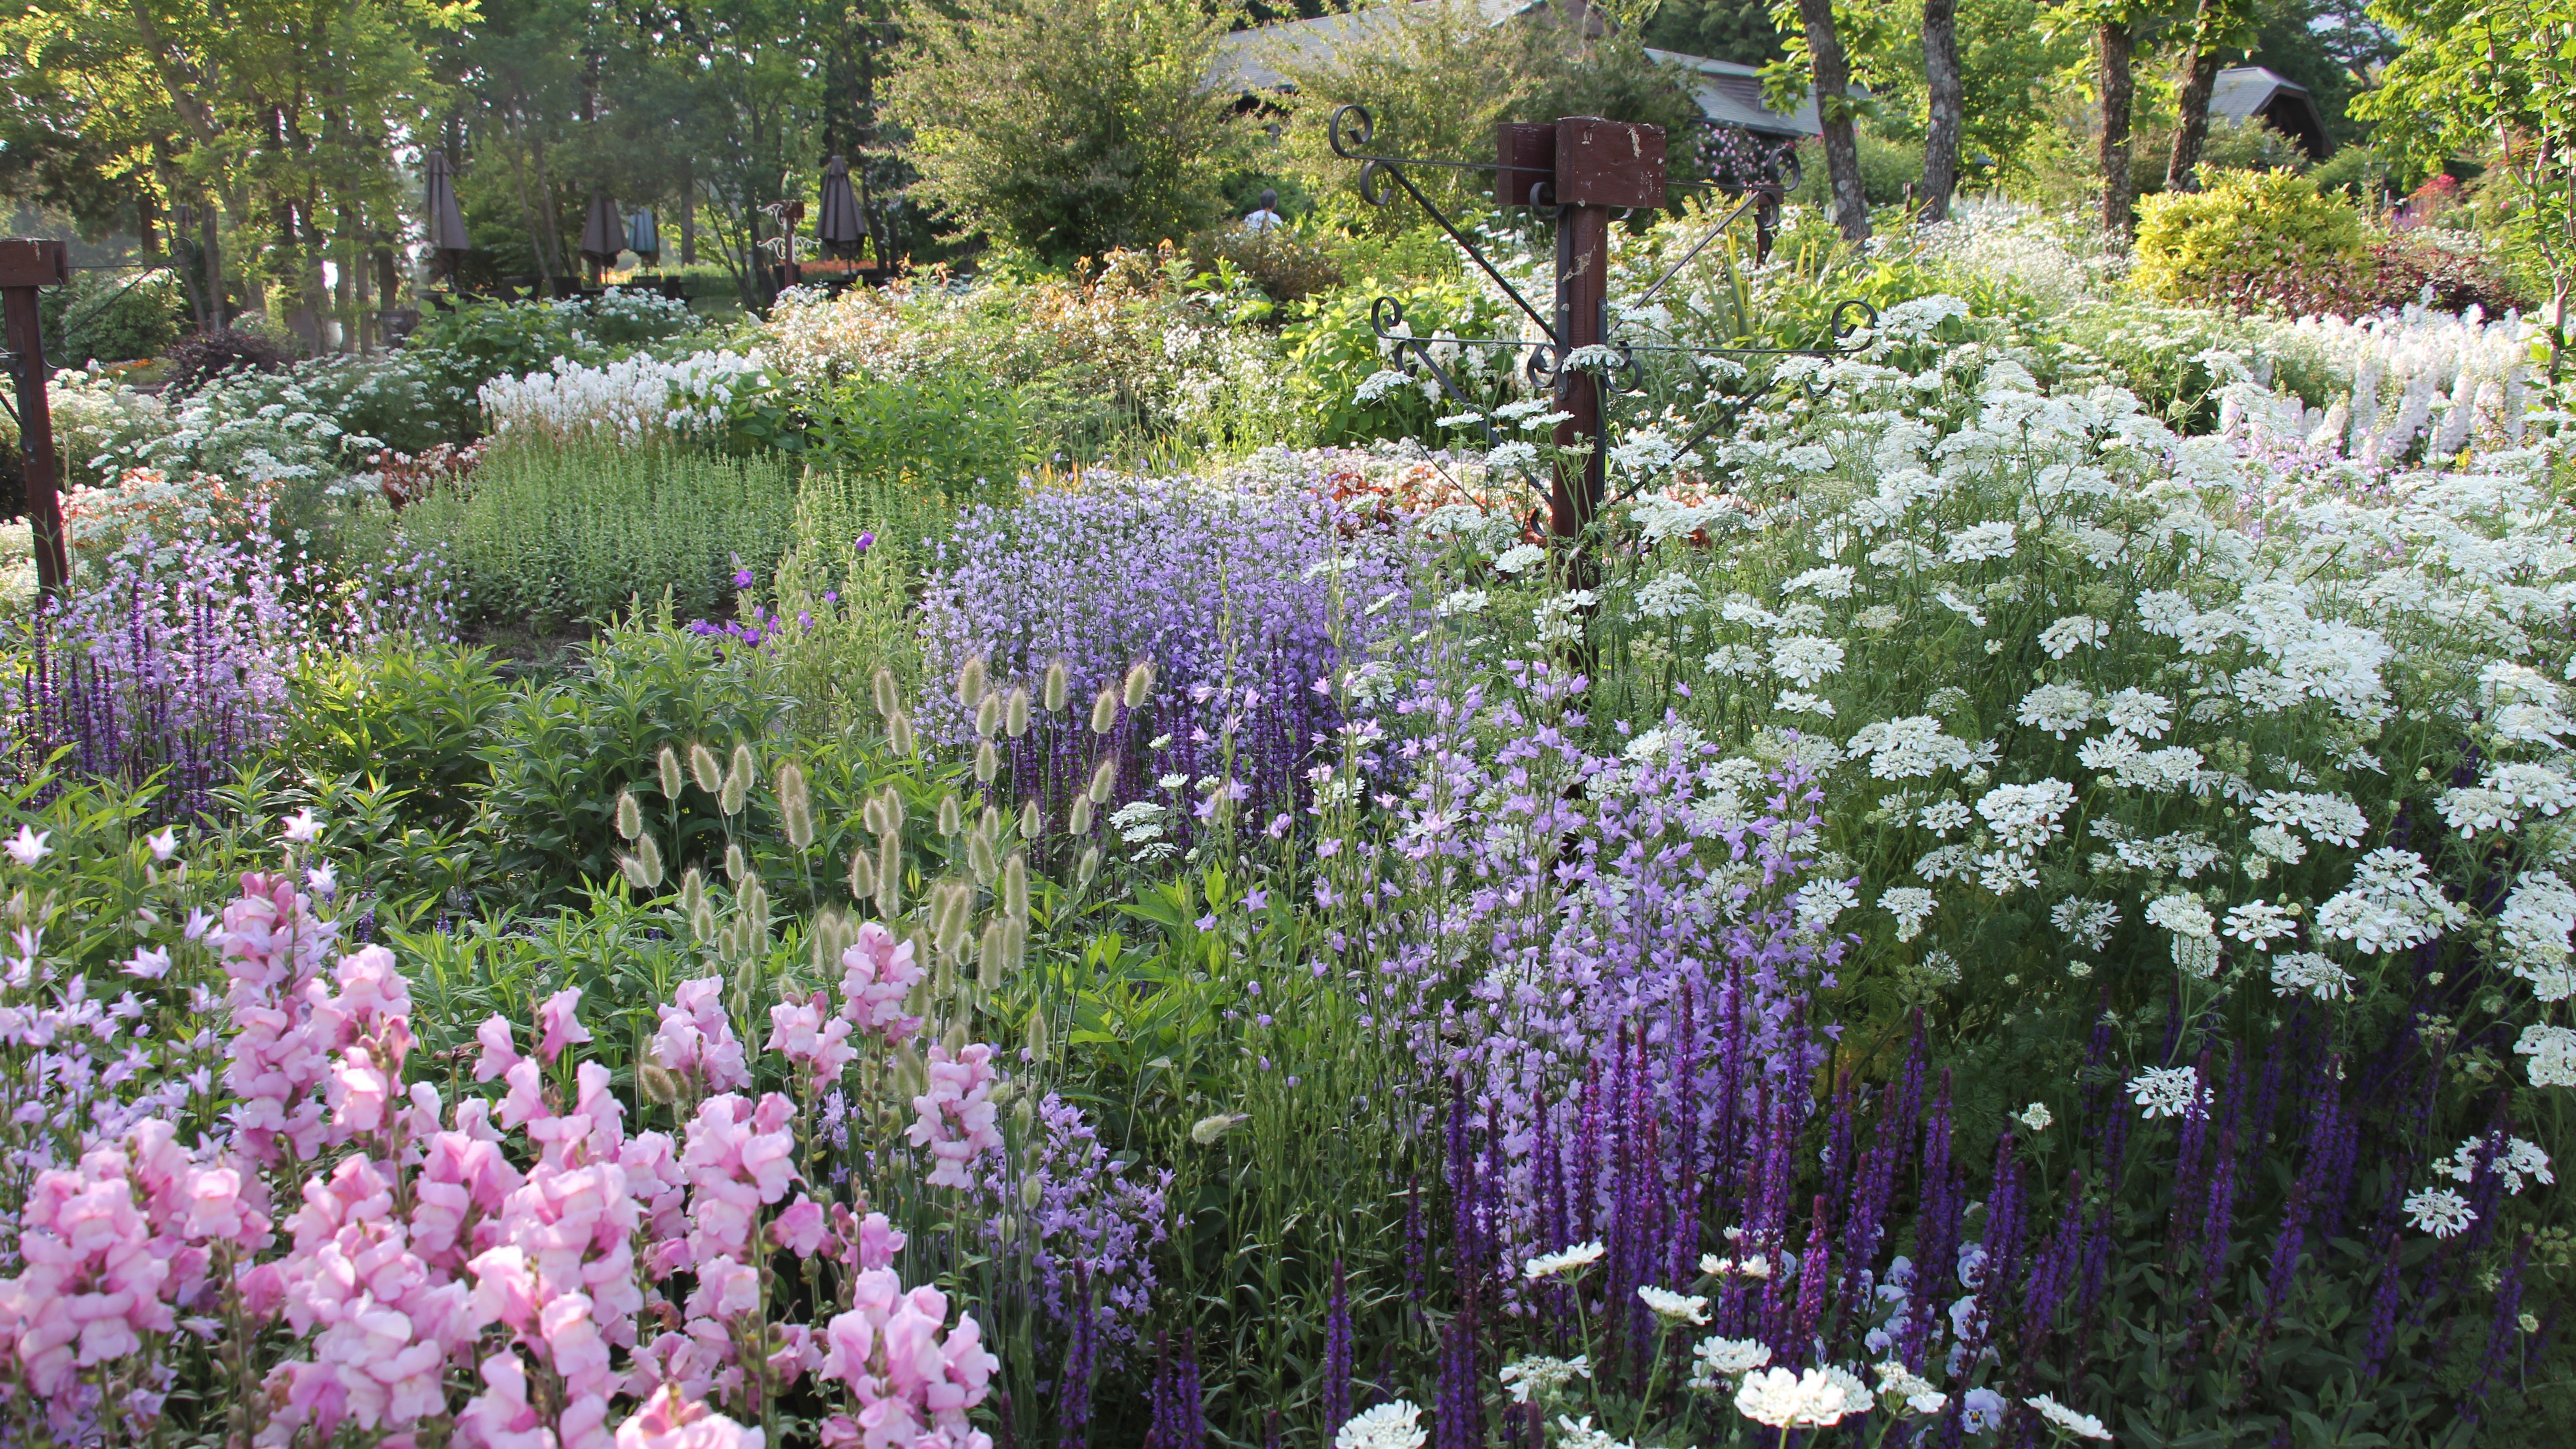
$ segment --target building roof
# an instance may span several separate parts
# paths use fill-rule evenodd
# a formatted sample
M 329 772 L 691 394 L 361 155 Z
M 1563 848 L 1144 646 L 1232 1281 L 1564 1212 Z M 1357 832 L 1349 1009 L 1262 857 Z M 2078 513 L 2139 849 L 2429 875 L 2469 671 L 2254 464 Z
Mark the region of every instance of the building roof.
M 1687 87 L 1711 125 L 1739 128 L 1761 134 L 1784 137 L 1819 135 L 1820 127 L 1813 88 L 1795 112 L 1783 114 L 1765 104 L 1759 67 L 1649 48 L 1646 55 L 1660 63 L 1675 65 L 1694 74 Z
M 2301 144 L 2312 160 L 2323 160 L 2334 148 L 2321 111 L 2310 90 L 2263 67 L 2248 65 L 2221 69 L 2214 83 L 2209 105 L 2211 116 L 2242 122 L 2259 119 Z
M 1380 4 L 1314 18 L 1273 23 L 1223 36 L 1211 70 L 1209 87 L 1247 94 L 1294 89 L 1287 72 L 1327 64 L 1342 46 L 1371 41 L 1405 19 L 1409 5 Z M 1758 67 L 1649 48 L 1646 54 L 1658 63 L 1677 66 L 1692 74 L 1685 83 L 1709 123 L 1782 138 L 1819 134 L 1813 91 L 1795 113 L 1783 114 L 1765 106 Z M 1549 6 L 1549 0 L 1477 0 L 1477 9 L 1488 26 L 1497 26 Z
M 1335 52 L 1349 43 L 1370 41 L 1403 21 L 1411 4 L 1376 4 L 1313 18 L 1275 22 L 1229 33 L 1220 39 L 1209 82 L 1210 88 L 1247 93 L 1295 89 L 1285 70 L 1328 64 Z M 1549 0 L 1477 0 L 1476 8 L 1488 27 L 1498 26 L 1533 9 L 1545 8 Z M 1435 0 L 1411 0 L 1415 4 L 1431 4 Z

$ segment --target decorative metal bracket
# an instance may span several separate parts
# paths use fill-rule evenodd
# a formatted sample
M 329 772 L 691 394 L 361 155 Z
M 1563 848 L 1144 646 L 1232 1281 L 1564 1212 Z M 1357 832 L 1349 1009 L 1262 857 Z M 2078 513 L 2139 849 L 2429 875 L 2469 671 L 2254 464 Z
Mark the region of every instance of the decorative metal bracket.
M 1381 295 L 1371 306 L 1371 331 L 1406 376 L 1430 375 L 1449 398 L 1475 416 L 1489 450 L 1500 446 L 1490 414 L 1431 353 L 1434 345 L 1517 350 L 1530 385 L 1558 394 L 1557 447 L 1580 460 L 1578 479 L 1560 464 L 1551 493 L 1551 531 L 1571 537 L 1605 504 L 1634 496 L 1644 481 L 1605 499 L 1603 394 L 1633 398 L 1644 384 L 1640 352 L 1699 357 L 1851 356 L 1866 346 L 1853 337 L 1877 325 L 1875 309 L 1855 298 L 1837 303 L 1829 316 L 1830 340 L 1811 347 L 1729 347 L 1645 342 L 1611 336 L 1603 284 L 1608 260 L 1607 223 L 1611 212 L 1662 205 L 1664 137 L 1658 128 L 1571 117 L 1550 125 L 1503 125 L 1493 163 L 1394 156 L 1369 152 L 1375 124 L 1367 107 L 1346 103 L 1331 116 L 1327 139 L 1336 156 L 1361 163 L 1358 190 L 1368 205 L 1388 207 L 1399 187 L 1520 310 L 1539 333 L 1534 339 L 1415 337 L 1398 299 Z M 1405 173 L 1408 166 L 1497 173 L 1500 200 L 1557 211 L 1560 235 L 1554 316 L 1542 314 L 1483 252 Z M 1749 211 L 1764 218 L 1782 190 L 1776 184 L 1753 189 L 1644 290 L 1636 305 L 1646 305 Z M 1675 453 L 1685 457 L 1780 383 L 1776 374 L 1753 391 L 1731 399 Z M 1775 184 L 1783 162 L 1773 155 L 1767 170 Z M 1521 480 L 1538 490 L 1537 480 L 1520 467 Z

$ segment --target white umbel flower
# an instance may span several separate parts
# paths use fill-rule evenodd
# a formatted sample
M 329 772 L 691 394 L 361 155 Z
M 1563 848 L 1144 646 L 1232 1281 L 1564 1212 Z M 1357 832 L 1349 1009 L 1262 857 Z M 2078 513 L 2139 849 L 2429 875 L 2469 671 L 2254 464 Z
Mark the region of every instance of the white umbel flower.
M 1525 1278 L 1536 1280 L 1577 1272 L 1602 1258 L 1606 1252 L 1606 1246 L 1597 1240 L 1552 1253 L 1529 1258 L 1524 1265 Z
M 1701 1326 L 1709 1322 L 1708 1300 L 1704 1296 L 1684 1295 L 1653 1285 L 1639 1285 L 1637 1296 L 1650 1312 L 1668 1326 L 1692 1325 Z
M 2023 1401 L 2038 1412 L 2051 1428 L 2064 1438 L 2110 1442 L 2114 1436 L 2097 1417 L 2079 1412 L 2060 1403 L 2050 1396 L 2043 1394 L 2027 1398 Z
M 1418 1426 L 1420 1408 L 1406 1400 L 1396 1400 L 1370 1408 L 1344 1422 L 1334 1438 L 1334 1449 L 1421 1449 L 1428 1443 L 1428 1433 Z
M 1826 1426 L 1838 1423 L 1849 1411 L 1842 1386 L 1814 1368 L 1799 1372 L 1775 1366 L 1746 1376 L 1734 1399 L 1738 1411 L 1757 1422 L 1778 1429 Z

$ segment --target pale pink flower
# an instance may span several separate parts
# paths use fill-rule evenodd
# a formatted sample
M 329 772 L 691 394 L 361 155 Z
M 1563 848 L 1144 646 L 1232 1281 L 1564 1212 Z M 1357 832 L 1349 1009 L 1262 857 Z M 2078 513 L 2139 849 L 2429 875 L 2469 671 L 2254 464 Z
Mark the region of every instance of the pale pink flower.
M 1001 1150 L 1002 1141 L 997 1124 L 997 1109 L 988 1097 L 997 1073 L 991 1064 L 992 1047 L 976 1042 L 952 1058 L 944 1044 L 932 1046 L 928 1059 L 928 1090 L 912 1100 L 918 1118 L 906 1132 L 912 1145 L 930 1147 L 936 1166 L 926 1180 L 930 1186 L 970 1187 L 973 1181 L 966 1168 L 978 1155 Z
M 582 993 L 581 988 L 573 987 L 557 992 L 540 1007 L 539 1016 L 541 1038 L 538 1053 L 547 1064 L 551 1065 L 568 1045 L 591 1043 L 593 1034 L 578 1021 L 577 1013 Z
M 844 972 L 841 987 L 843 1002 L 840 1015 L 860 1031 L 875 1032 L 890 1044 L 909 1040 L 920 1032 L 923 1019 L 904 1014 L 904 1002 L 924 974 L 909 940 L 900 940 L 881 923 L 869 922 L 861 925 L 856 943 L 845 950 L 841 958 Z
M 653 1051 L 664 1067 L 683 1075 L 696 1077 L 705 1090 L 718 1093 L 750 1086 L 746 1057 L 721 1003 L 722 978 L 706 977 L 681 983 L 675 990 L 673 1003 L 657 1008 L 661 1025 L 653 1040 Z
M 710 1409 L 706 1404 L 684 1398 L 673 1384 L 663 1383 L 636 1413 L 619 1426 L 615 1435 L 616 1449 L 760 1449 L 763 1438 L 762 1430 L 744 1427 Z
M 478 1027 L 476 1035 L 481 1048 L 476 1064 L 474 1078 L 477 1083 L 485 1083 L 502 1077 L 521 1059 L 516 1050 L 511 1025 L 505 1017 L 495 1012 Z

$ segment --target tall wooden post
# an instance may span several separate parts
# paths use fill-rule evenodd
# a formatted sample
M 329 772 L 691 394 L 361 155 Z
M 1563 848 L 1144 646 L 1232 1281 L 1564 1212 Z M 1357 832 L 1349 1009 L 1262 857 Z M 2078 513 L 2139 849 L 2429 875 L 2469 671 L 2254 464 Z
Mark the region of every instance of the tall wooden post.
M 43 239 L 0 239 L 0 309 L 5 311 L 6 335 L 15 381 L 27 509 L 40 588 L 49 595 L 60 593 L 67 581 L 69 570 L 60 503 L 58 466 L 47 401 L 47 370 L 43 352 L 38 303 L 38 287 L 68 284 L 68 257 L 63 242 Z
M 1559 216 L 1553 327 L 1562 346 L 1555 386 L 1555 410 L 1569 415 L 1555 427 L 1554 441 L 1560 450 L 1584 448 L 1579 467 L 1559 465 L 1550 493 L 1550 532 L 1558 538 L 1578 537 L 1596 514 L 1604 496 L 1606 469 L 1602 435 L 1603 369 L 1597 363 L 1575 368 L 1561 365 L 1584 349 L 1607 343 L 1607 268 L 1612 211 L 1637 208 L 1660 209 L 1665 203 L 1666 136 L 1661 127 L 1570 116 L 1551 123 L 1504 123 L 1498 134 L 1498 197 L 1504 205 L 1554 206 Z

